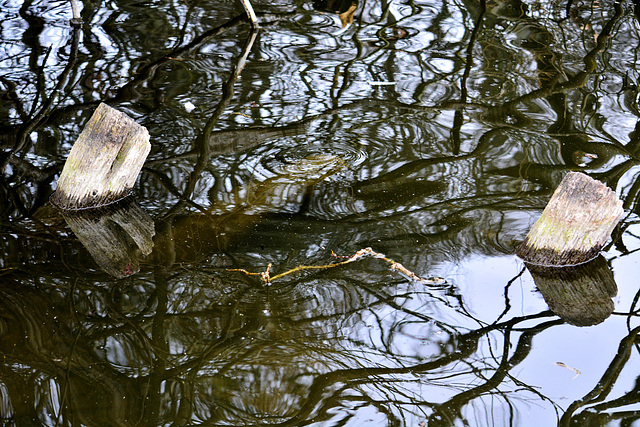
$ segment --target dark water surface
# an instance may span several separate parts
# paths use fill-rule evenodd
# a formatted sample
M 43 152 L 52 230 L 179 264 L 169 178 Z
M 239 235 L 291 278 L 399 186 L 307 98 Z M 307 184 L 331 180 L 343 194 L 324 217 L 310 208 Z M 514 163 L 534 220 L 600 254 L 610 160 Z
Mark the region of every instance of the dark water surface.
M 637 198 L 640 191 L 639 22 L 632 2 L 487 1 L 373 1 L 327 6 L 318 1 L 264 1 L 254 4 L 262 25 L 253 35 L 239 1 L 176 0 L 83 2 L 81 27 L 70 27 L 71 9 L 67 2 L 0 0 L 0 415 L 3 425 L 124 426 L 188 425 L 439 426 L 640 426 L 638 249 L 640 245 Z M 625 215 L 596 266 L 585 275 L 598 278 L 590 289 L 535 279 L 513 253 L 565 174 L 579 169 L 611 186 L 624 201 Z M 63 217 L 47 203 L 71 147 L 100 101 L 125 112 L 150 130 L 152 148 L 136 188 L 135 200 L 100 217 Z M 339 262 L 367 247 L 387 258 L 366 256 L 333 268 L 288 270 Z M 148 231 L 147 243 L 124 236 L 133 222 Z M 108 231 L 101 248 L 81 243 L 104 228 Z M 265 272 L 270 263 L 270 286 L 251 273 Z M 119 259 L 108 256 L 115 247 L 126 248 Z M 390 268 L 392 259 L 408 271 Z

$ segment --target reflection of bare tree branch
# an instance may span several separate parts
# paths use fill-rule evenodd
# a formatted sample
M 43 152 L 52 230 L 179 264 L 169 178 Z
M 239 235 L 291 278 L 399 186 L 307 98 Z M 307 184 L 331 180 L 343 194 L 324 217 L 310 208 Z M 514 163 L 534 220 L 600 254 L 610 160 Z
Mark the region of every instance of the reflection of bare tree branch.
M 537 59 L 539 89 L 501 106 L 503 94 L 495 98 L 473 98 L 475 71 L 482 77 L 496 70 L 476 70 L 488 56 L 469 57 L 489 31 L 462 27 L 462 40 L 450 41 L 452 2 L 443 2 L 425 32 L 435 35 L 418 54 L 397 47 L 387 31 L 400 21 L 362 14 L 348 62 L 338 58 L 329 73 L 327 108 L 301 106 L 314 111 L 300 120 L 284 115 L 286 126 L 213 131 L 234 99 L 279 99 L 235 80 L 249 51 L 246 47 L 223 86 L 223 99 L 210 102 L 200 135 L 186 153 L 165 143 L 147 166 L 150 194 L 180 199 L 162 223 L 163 250 L 143 268 L 142 276 L 116 285 L 98 275 L 64 228 L 45 234 L 30 222 L 6 227 L 2 277 L 20 291 L 7 289 L 0 318 L 0 343 L 9 360 L 1 365 L 0 393 L 6 392 L 21 415 L 57 411 L 42 398 L 55 386 L 69 390 L 60 404 L 60 422 L 95 424 L 91 410 L 113 422 L 139 420 L 150 425 L 202 423 L 248 425 L 273 420 L 273 424 L 298 425 L 331 418 L 335 407 L 374 407 L 391 422 L 402 423 L 409 411 L 426 418 L 434 410 L 444 418 L 453 418 L 489 396 L 513 405 L 524 389 L 546 404 L 546 396 L 518 380 L 516 366 L 523 358 L 535 356 L 527 346 L 533 336 L 555 324 L 548 312 L 504 322 L 511 311 L 509 298 L 495 322 L 471 314 L 456 287 L 402 288 L 416 285 L 379 270 L 340 268 L 317 274 L 307 271 L 264 289 L 242 275 L 227 274 L 227 267 L 254 265 L 300 265 L 321 256 L 259 249 L 264 230 L 243 234 L 231 246 L 217 242 L 216 230 L 247 230 L 245 223 L 275 228 L 267 237 L 285 239 L 279 227 L 307 227 L 313 232 L 294 237 L 306 243 L 317 238 L 318 220 L 312 209 L 294 215 L 269 214 L 238 217 L 242 210 L 225 205 L 234 215 L 213 216 L 203 194 L 193 200 L 206 175 L 229 177 L 235 190 L 255 178 L 242 167 L 247 156 L 257 160 L 265 146 L 277 146 L 307 132 L 329 147 L 335 131 L 350 138 L 377 138 L 376 124 L 393 126 L 393 141 L 381 148 L 403 146 L 404 153 L 389 160 L 376 157 L 376 149 L 359 148 L 365 161 L 332 181 L 313 180 L 314 198 L 329 206 L 342 195 L 367 205 L 365 211 L 344 209 L 324 223 L 342 251 L 371 244 L 406 246 L 407 241 L 432 250 L 434 243 L 448 245 L 444 260 L 466 250 L 481 253 L 498 227 L 486 230 L 483 212 L 505 216 L 510 210 L 525 216 L 543 204 L 558 175 L 567 169 L 565 153 L 546 162 L 525 152 L 526 145 L 541 141 L 541 149 L 555 150 L 554 141 L 572 141 L 585 149 L 587 131 L 593 133 L 593 122 L 582 125 L 569 107 L 597 74 L 593 64 L 607 47 L 605 30 L 583 65 L 590 75 L 576 74 L 561 84 L 541 62 L 551 59 L 552 48 L 529 49 L 525 44 L 545 40 L 544 19 L 525 18 L 531 38 L 518 39 L 518 51 Z M 67 106 L 54 111 L 55 101 L 33 130 L 47 123 L 68 123 L 64 116 L 90 106 L 101 95 L 113 102 L 159 99 L 165 92 L 155 87 L 172 57 L 181 59 L 245 20 L 238 17 L 185 43 L 191 33 L 185 21 L 173 50 L 133 50 L 123 57 L 142 67 L 116 94 L 83 91 Z M 414 106 L 395 100 L 369 100 L 348 91 L 361 75 L 397 78 L 395 65 L 408 57 L 420 72 L 415 92 L 402 94 L 417 100 Z M 1 185 L 3 203 L 29 214 L 30 207 L 24 196 L 37 190 L 18 190 L 14 184 L 41 183 L 57 170 L 55 164 L 44 169 L 28 157 L 13 157 L 10 164 L 17 179 Z M 600 158 L 589 165 L 615 185 L 638 164 L 637 141 L 627 144 L 590 143 Z M 85 46 L 91 57 L 80 81 L 89 89 L 93 78 L 117 84 L 110 68 L 120 61 L 104 60 L 88 43 L 91 36 L 85 25 Z M 533 100 L 574 125 L 520 129 L 529 113 L 521 105 Z M 410 387 L 433 380 L 434 387 L 461 384 L 458 395 L 443 403 L 430 402 Z M 415 134 L 397 122 L 420 121 L 426 134 L 436 120 L 446 124 L 422 152 L 411 151 Z M 393 346 L 407 325 L 423 328 L 413 342 L 438 348 L 432 352 L 403 353 Z M 418 104 L 439 84 L 455 89 L 463 77 L 464 97 L 448 94 L 425 107 Z M 584 402 L 597 410 L 614 409 L 636 401 L 635 391 L 615 400 Z M 403 265 L 429 270 L 433 255 L 404 253 Z M 452 67 L 445 71 L 432 68 L 424 52 L 436 52 Z M 18 99 L 14 81 L 2 76 L 3 99 Z M 628 207 L 635 206 L 639 183 L 626 186 Z M 88 277 L 68 292 L 69 271 Z M 330 54 L 339 53 L 349 39 L 333 37 Z M 188 183 L 162 166 L 188 169 Z M 371 27 L 384 47 L 361 39 Z M 236 50 L 235 40 L 214 47 L 227 55 Z M 143 397 L 128 406 L 110 396 L 131 396 Z M 96 18 L 98 6 L 87 4 L 82 16 Z M 635 89 L 628 85 L 624 102 L 634 103 Z M 28 119 L 19 99 L 12 114 Z M 104 401 L 77 409 L 72 404 L 93 399 Z M 40 101 L 32 115 L 47 102 L 40 79 Z M 478 126 L 469 141 L 464 121 Z M 268 176 L 255 187 L 268 188 L 276 181 Z M 422 6 L 411 5 L 415 10 L 404 18 L 412 23 Z M 466 64 L 452 53 L 467 49 Z M 489 26 L 489 11 L 475 25 Z M 22 321 L 29 338 L 15 333 Z M 151 114 L 149 120 L 161 128 L 161 120 Z M 454 150 L 440 142 L 455 139 Z M 605 142 L 615 137 L 598 130 Z M 279 396 L 286 401 L 281 407 L 273 404 Z M 34 55 L 39 69 L 44 54 Z M 33 313 L 22 313 L 27 300 Z M 447 338 L 437 340 L 431 327 Z M 502 123 L 517 116 L 517 125 Z M 310 93 L 318 88 L 304 80 Z M 516 275 L 503 290 L 509 293 Z M 316 57 L 300 63 L 316 65 Z M 43 155 L 55 161 L 58 152 Z M 629 320 L 638 317 L 633 305 Z M 25 416 L 23 424 L 38 424 Z M 314 126 L 326 133 L 318 138 Z M 392 11 L 388 0 L 381 9 Z M 503 391 L 514 384 L 519 391 Z M 197 215 L 179 210 L 201 210 Z
M 597 68 L 597 56 L 606 49 L 613 30 L 623 15 L 623 9 L 621 3 L 615 1 L 614 6 L 615 12 L 603 27 L 597 39 L 595 47 L 588 52 L 583 59 L 585 68 L 564 82 L 542 87 L 529 93 L 507 102 L 503 108 L 509 109 L 518 104 L 523 103 L 530 102 L 535 99 L 548 97 L 553 94 L 562 93 L 584 86 Z
M 496 323 L 501 319 L 507 314 L 511 307 L 509 296 L 509 289 L 514 282 L 519 278 L 527 271 L 525 266 L 523 266 L 518 274 L 508 281 L 505 287 L 504 295 L 505 299 L 505 307 L 503 311 L 496 319 Z
M 351 102 L 328 109 L 321 113 L 307 116 L 301 120 L 291 122 L 286 125 L 267 127 L 254 127 L 243 129 L 238 129 L 215 131 L 211 130 L 209 134 L 209 149 L 211 155 L 231 154 L 250 149 L 272 139 L 304 134 L 314 122 L 333 116 L 345 115 L 357 109 L 384 107 L 397 109 L 402 112 L 436 112 L 444 108 L 451 109 L 463 108 L 467 106 L 478 106 L 474 104 L 462 104 L 455 102 L 433 107 L 405 104 L 398 101 L 364 99 Z M 147 165 L 164 164 L 170 161 L 197 158 L 199 150 L 195 149 L 185 153 L 167 158 L 147 160 Z
M 104 101 L 109 103 L 114 102 L 121 102 L 127 100 L 135 99 L 139 97 L 137 91 L 139 87 L 153 78 L 158 68 L 174 59 L 171 58 L 178 58 L 185 55 L 201 46 L 211 39 L 220 35 L 242 22 L 244 17 L 240 15 L 221 25 L 211 29 L 195 37 L 187 44 L 166 52 L 163 56 L 151 62 L 137 70 L 135 77 L 117 91 L 116 95 Z
M 136 71 L 135 76 L 130 81 L 119 88 L 113 96 L 105 97 L 104 100 L 98 100 L 85 103 L 77 103 L 71 106 L 64 107 L 57 110 L 52 114 L 52 118 L 57 120 L 62 116 L 66 116 L 72 112 L 82 108 L 86 108 L 96 105 L 100 102 L 111 103 L 117 103 L 139 98 L 140 96 L 138 92 L 139 88 L 153 79 L 158 69 L 164 65 L 191 52 L 206 43 L 211 39 L 221 35 L 227 31 L 239 25 L 247 19 L 245 15 L 239 15 L 218 26 L 213 28 L 195 37 L 187 44 L 168 51 L 158 58 L 147 63 Z M 277 19 L 277 17 L 272 16 L 268 16 L 267 19 Z
M 13 148 L 12 153 L 18 153 L 24 150 L 27 139 L 33 130 L 46 120 L 50 112 L 54 102 L 65 84 L 70 73 L 75 66 L 78 53 L 80 34 L 78 27 L 73 27 L 72 32 L 72 37 L 69 56 L 67 63 L 64 69 L 58 77 L 57 83 L 48 97 L 44 100 L 44 84 L 41 84 L 37 94 L 43 97 L 43 102 L 37 113 L 32 112 L 31 117 L 21 125 L 18 134 L 17 141 Z M 38 78 L 43 78 L 46 74 L 43 69 Z M 44 66 L 46 62 L 46 55 L 42 65 Z M 33 105 L 34 110 L 37 104 L 37 100 Z M 2 170 L 6 165 L 6 159 L 2 167 Z
M 44 123 L 50 118 L 54 104 L 67 81 L 70 74 L 75 67 L 79 48 L 80 30 L 75 25 L 72 30 L 72 35 L 69 50 L 69 55 L 65 67 L 57 77 L 57 81 L 50 94 L 46 96 L 45 78 L 47 74 L 44 69 L 51 49 L 48 50 L 44 57 L 41 69 L 37 77 L 37 85 L 36 99 L 33 101 L 31 111 L 26 113 L 17 99 L 14 103 L 16 110 L 23 118 L 23 123 L 16 127 L 12 126 L 5 131 L 11 134 L 7 140 L 11 145 L 11 149 L 0 155 L 0 170 L 7 172 L 7 166 L 11 164 L 21 175 L 23 174 L 40 185 L 31 204 L 42 205 L 47 198 L 45 187 L 52 179 L 59 166 L 55 165 L 46 167 L 36 166 L 24 159 L 24 155 L 27 150 L 32 132 Z M 26 206 L 25 196 L 19 193 L 17 186 L 6 184 L 3 179 L 0 186 L 6 187 L 8 192 L 12 195 L 10 204 L 27 216 L 32 206 Z M 2 79 L 11 91 L 14 83 L 7 83 L 9 79 Z M 9 208 L 3 213 L 8 214 Z M 22 177 L 16 177 L 19 182 Z M 3 200 L 8 198 L 3 196 Z
M 3 320 L 11 316 L 11 330 L 9 334 L 3 334 L 2 352 L 5 358 L 0 368 L 3 372 L 2 378 L 13 375 L 13 367 L 28 360 L 31 368 L 47 375 L 58 378 L 61 385 L 68 388 L 66 401 L 60 402 L 61 408 L 75 407 L 78 402 L 92 396 L 101 396 L 94 403 L 92 417 L 110 416 L 122 420 L 132 413 L 131 409 L 137 406 L 140 394 L 134 380 L 105 363 L 90 347 L 86 341 L 78 340 L 78 332 L 71 327 L 72 322 L 67 311 L 56 307 L 59 317 L 51 318 L 52 301 L 37 292 L 29 291 L 17 295 L 15 289 L 0 289 L 2 296 Z M 37 405 L 32 405 L 27 401 L 25 406 L 20 406 L 20 399 L 16 399 L 18 412 L 14 412 L 14 416 L 18 419 L 32 414 Z M 16 386 L 29 388 L 29 377 L 15 382 Z M 30 309 L 24 309 L 22 298 L 30 294 Z M 92 412 L 76 412 L 86 423 L 93 424 L 85 416 Z M 130 402 L 123 405 L 117 404 L 125 398 Z M 26 336 L 28 342 L 18 344 Z
M 464 104 L 467 100 L 468 92 L 467 81 L 474 63 L 474 54 L 475 42 L 482 27 L 486 8 L 485 0 L 480 0 L 479 10 L 479 14 L 475 23 L 469 39 L 466 51 L 466 61 L 464 70 L 460 82 L 460 102 Z M 463 109 L 457 109 L 454 114 L 454 118 L 451 131 L 452 149 L 452 153 L 455 155 L 459 154 L 461 142 L 460 135 L 461 128 L 463 124 Z
M 606 399 L 627 363 L 635 346 L 635 342 L 640 331 L 640 327 L 636 327 L 621 341 L 616 355 L 598 383 L 591 392 L 585 395 L 582 399 L 575 401 L 567 408 L 560 421 L 559 425 L 563 427 L 567 427 L 571 425 L 573 419 L 575 418 L 574 413 L 580 408 Z M 640 400 L 638 397 L 633 397 L 634 402 Z M 609 410 L 612 406 L 607 405 Z
M 185 186 L 184 194 L 181 199 L 171 210 L 173 212 L 183 207 L 184 203 L 182 200 L 190 199 L 197 183 L 203 171 L 208 164 L 210 156 L 210 147 L 209 143 L 213 129 L 222 114 L 227 107 L 233 96 L 234 92 L 234 85 L 244 68 L 247 59 L 257 35 L 257 31 L 251 31 L 246 41 L 240 56 L 234 65 L 230 77 L 223 86 L 222 97 L 220 101 L 214 109 L 209 120 L 195 142 L 198 155 L 194 168 Z
M 516 347 L 513 353 L 513 356 L 509 357 L 511 344 L 510 336 L 512 329 L 512 325 L 508 326 L 504 330 L 503 346 L 499 365 L 495 369 L 495 373 L 483 383 L 458 394 L 444 403 L 437 405 L 436 409 L 430 418 L 429 426 L 448 426 L 453 424 L 455 419 L 462 419 L 461 408 L 472 400 L 490 392 L 497 392 L 498 387 L 509 373 L 511 369 L 523 361 L 531 351 L 533 338 L 539 333 L 549 328 L 563 323 L 563 320 L 555 320 L 540 324 L 532 328 L 521 334 Z
M 309 397 L 293 417 L 287 421 L 277 425 L 299 425 L 311 417 L 317 417 L 316 408 L 323 402 L 327 395 L 326 391 L 331 390 L 334 385 L 342 383 L 349 383 L 367 378 L 373 378 L 390 375 L 397 375 L 407 373 L 415 374 L 434 371 L 456 361 L 465 359 L 471 355 L 477 348 L 480 338 L 491 331 L 513 326 L 520 322 L 550 316 L 549 311 L 535 315 L 515 318 L 501 324 L 482 328 L 460 335 L 457 339 L 457 350 L 431 361 L 401 368 L 382 368 L 374 367 L 347 369 L 342 369 L 320 375 L 315 378 L 309 392 Z M 558 322 L 550 322 L 549 327 Z

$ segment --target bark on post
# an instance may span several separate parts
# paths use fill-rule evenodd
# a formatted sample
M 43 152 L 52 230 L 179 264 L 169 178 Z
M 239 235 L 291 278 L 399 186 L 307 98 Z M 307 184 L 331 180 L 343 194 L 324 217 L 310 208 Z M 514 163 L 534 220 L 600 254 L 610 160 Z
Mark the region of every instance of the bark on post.
M 600 182 L 582 173 L 570 172 L 565 177 L 553 195 L 538 221 L 532 227 L 525 240 L 515 252 L 528 263 L 544 266 L 557 267 L 581 264 L 595 258 L 606 242 L 614 228 L 622 217 L 623 211 L 622 203 L 613 191 Z
M 51 199 L 52 203 L 63 210 L 77 210 L 104 206 L 119 200 L 130 193 L 147 156 L 150 151 L 149 134 L 147 130 L 125 114 L 101 103 L 74 144 L 58 181 L 57 188 Z

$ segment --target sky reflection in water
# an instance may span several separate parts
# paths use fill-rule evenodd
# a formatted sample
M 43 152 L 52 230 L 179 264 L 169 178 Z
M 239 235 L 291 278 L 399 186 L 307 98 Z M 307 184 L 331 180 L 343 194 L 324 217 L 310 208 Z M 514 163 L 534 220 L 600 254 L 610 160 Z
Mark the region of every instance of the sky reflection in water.
M 6 425 L 424 425 L 522 426 L 632 423 L 638 418 L 636 288 L 638 145 L 637 71 L 638 21 L 632 4 L 572 3 L 568 11 L 552 2 L 459 2 L 363 2 L 342 17 L 347 28 L 333 11 L 348 11 L 351 5 L 280 1 L 255 4 L 263 28 L 253 40 L 239 2 L 189 3 L 168 0 L 152 4 L 124 1 L 84 6 L 82 27 L 72 29 L 68 4 L 2 1 L 0 55 L 0 142 L 3 146 L 1 190 L 0 415 Z M 605 319 L 567 316 L 567 300 L 535 279 L 513 253 L 568 170 L 582 170 L 617 190 L 627 211 L 594 274 L 612 275 L 617 286 L 612 315 Z M 106 224 L 129 252 L 107 268 L 80 243 L 81 233 L 47 203 L 70 147 L 100 101 L 124 111 L 149 129 L 153 149 L 141 174 L 134 203 L 84 225 Z M 328 265 L 369 246 L 422 277 L 443 277 L 447 283 L 411 281 L 380 259 L 368 257 L 339 267 L 292 272 L 265 286 L 256 275 L 270 264 L 272 277 L 301 265 Z M 153 252 L 145 257 L 124 231 L 122 217 L 153 224 Z M 582 289 L 608 309 L 609 289 Z

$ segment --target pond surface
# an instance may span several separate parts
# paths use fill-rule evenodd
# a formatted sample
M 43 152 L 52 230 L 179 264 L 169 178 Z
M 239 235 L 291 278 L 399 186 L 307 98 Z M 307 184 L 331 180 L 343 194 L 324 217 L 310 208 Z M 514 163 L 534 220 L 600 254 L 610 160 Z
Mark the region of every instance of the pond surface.
M 640 426 L 638 267 L 640 242 L 637 199 L 640 191 L 639 16 L 633 2 L 479 1 L 364 1 L 358 2 L 264 1 L 253 3 L 262 27 L 253 34 L 239 1 L 176 0 L 83 2 L 81 26 L 70 26 L 71 8 L 67 2 L 0 0 L 0 272 L 0 419 L 7 426 L 311 425 L 316 426 Z M 582 171 L 610 186 L 624 202 L 625 214 L 589 277 L 597 277 L 591 289 L 536 278 L 514 254 L 567 171 Z M 131 200 L 96 218 L 61 214 L 48 203 L 71 147 L 101 101 L 127 114 L 149 130 L 152 147 Z M 146 244 L 126 234 L 133 221 L 148 231 Z M 104 247 L 91 247 L 100 228 L 105 227 Z M 115 246 L 126 248 L 117 260 L 106 255 Z

